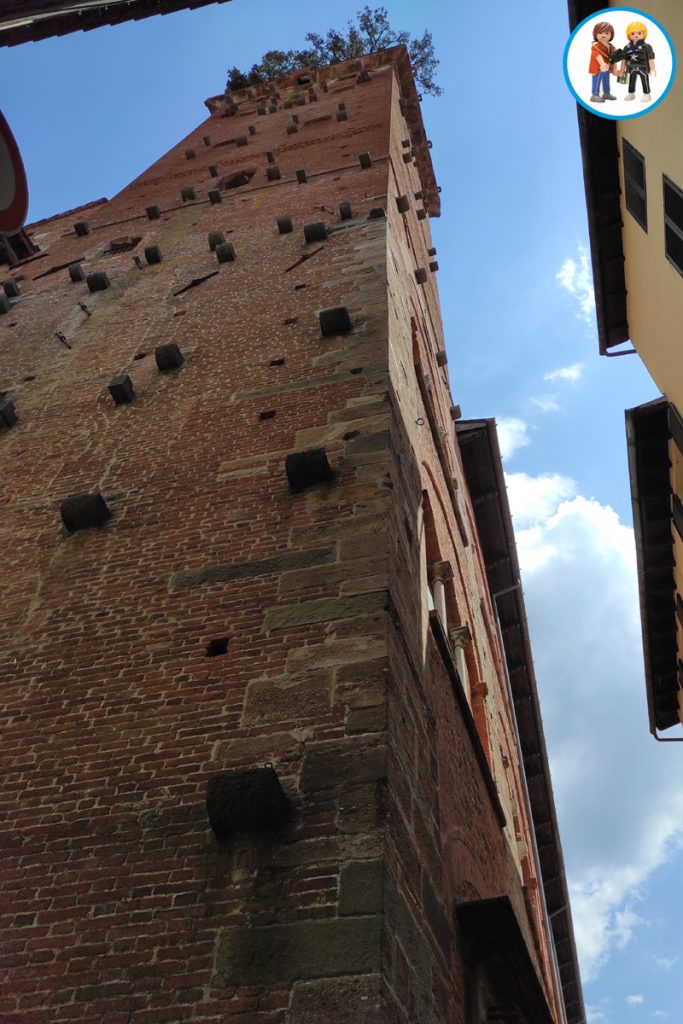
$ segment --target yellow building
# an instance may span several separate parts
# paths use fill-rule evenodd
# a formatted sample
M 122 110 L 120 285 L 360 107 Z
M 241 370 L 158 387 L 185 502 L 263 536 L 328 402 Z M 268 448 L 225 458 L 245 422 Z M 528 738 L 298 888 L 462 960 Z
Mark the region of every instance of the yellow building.
M 636 349 L 664 398 L 626 411 L 630 474 L 634 512 L 650 727 L 653 734 L 683 722 L 683 346 L 683 120 L 683 76 L 680 71 L 664 101 L 645 116 L 613 121 L 578 108 L 601 355 L 616 356 Z M 639 6 L 666 29 L 676 49 L 683 55 L 683 3 L 679 0 L 648 0 Z M 571 29 L 596 12 L 621 4 L 602 0 L 568 0 Z

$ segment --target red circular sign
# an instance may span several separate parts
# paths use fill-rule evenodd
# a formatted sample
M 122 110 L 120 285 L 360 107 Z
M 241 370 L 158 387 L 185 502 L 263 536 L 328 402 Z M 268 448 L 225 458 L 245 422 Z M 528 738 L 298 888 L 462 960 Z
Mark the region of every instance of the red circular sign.
M 0 235 L 11 235 L 17 233 L 22 227 L 25 221 L 28 209 L 28 188 L 22 160 L 14 137 L 4 116 L 0 112 Z

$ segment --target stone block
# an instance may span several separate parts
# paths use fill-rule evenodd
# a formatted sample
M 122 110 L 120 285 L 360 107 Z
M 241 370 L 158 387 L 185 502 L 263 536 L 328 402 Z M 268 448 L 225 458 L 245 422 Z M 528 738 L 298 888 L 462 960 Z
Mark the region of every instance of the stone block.
M 219 841 L 226 841 L 238 832 L 259 833 L 276 831 L 284 826 L 290 814 L 290 804 L 282 788 L 276 772 L 271 766 L 237 771 L 221 772 L 208 779 L 206 801 L 207 812 L 212 830 Z
M 184 186 L 180 191 L 181 198 L 183 202 L 195 200 L 196 198 L 196 194 L 195 189 L 191 186 Z
M 208 169 L 209 171 L 210 176 L 215 177 L 219 176 L 218 175 L 218 169 L 216 165 L 209 165 Z
M 434 273 L 438 271 L 439 267 L 439 265 L 437 261 L 432 261 L 428 264 L 430 272 Z
M 160 248 L 158 244 L 154 244 L 145 247 L 144 252 L 146 262 L 150 265 L 158 264 L 162 262 L 162 256 Z
M 6 296 L 12 298 L 20 296 L 20 287 L 17 281 L 13 279 L 8 279 L 3 284 L 3 290 Z
M 346 722 L 346 731 L 348 735 L 359 735 L 383 732 L 386 728 L 387 720 L 387 712 L 386 705 L 377 705 L 379 706 L 353 709 L 348 712 Z
M 205 147 L 209 147 L 211 144 L 211 137 L 207 135 L 203 136 L 202 140 Z
M 437 255 L 437 251 L 436 247 L 432 247 L 428 249 L 428 254 L 431 258 Z
M 208 233 L 208 242 L 210 251 L 215 251 L 217 246 L 225 241 L 225 238 L 223 232 L 217 231 L 212 231 Z
M 381 919 L 378 915 L 352 918 L 334 918 L 281 924 L 262 927 L 234 926 L 220 929 L 218 933 L 213 984 L 220 986 L 259 986 L 311 979 L 376 972 L 380 965 Z
M 325 241 L 328 236 L 328 232 L 324 222 L 314 222 L 304 225 L 304 236 L 306 243 Z
M 252 124 L 248 126 L 248 129 L 249 135 L 253 135 L 252 136 L 256 134 L 256 126 Z
M 271 151 L 267 151 L 266 154 L 267 163 L 272 164 L 276 163 L 275 158 L 275 154 Z
M 267 180 L 271 181 L 280 179 L 281 177 L 280 167 L 276 164 L 272 164 L 266 168 Z
M 176 343 L 171 342 L 157 346 L 155 349 L 155 358 L 157 366 L 160 372 L 168 372 L 180 368 L 184 362 L 184 358 L 181 351 Z
M 86 281 L 89 291 L 92 293 L 105 290 L 110 287 L 110 280 L 105 272 L 100 271 L 87 274 Z
M 357 976 L 315 981 L 299 982 L 294 986 L 290 1013 L 290 1024 L 320 1024 L 324 1022 L 331 1024 L 390 1024 L 389 1018 L 384 1017 L 380 974 L 366 974 Z
M 98 491 L 94 493 L 70 497 L 62 501 L 60 507 L 61 518 L 67 531 L 71 533 L 90 528 L 101 528 L 110 517 L 111 513 L 103 497 Z
M 414 272 L 415 279 L 418 284 L 423 284 L 427 281 L 428 277 L 427 271 L 423 268 L 417 268 Z
M 336 112 L 336 118 L 337 122 L 343 122 L 347 120 L 347 112 L 344 110 L 340 110 Z
M 286 134 L 292 134 L 297 133 L 299 129 L 298 124 L 294 123 L 291 123 L 286 126 Z
M 152 205 L 145 208 L 148 219 L 152 220 L 160 218 L 161 214 L 160 207 L 157 205 Z
M 212 189 L 208 191 L 208 197 L 211 204 L 217 204 L 222 202 L 222 197 L 220 191 Z
M 319 311 L 319 318 L 322 337 L 329 337 L 350 331 L 352 327 L 351 319 L 347 307 L 333 307 Z
M 382 819 L 381 783 L 373 782 L 349 786 L 345 786 L 343 791 L 339 795 L 338 804 L 337 825 L 339 832 L 345 835 L 353 835 L 366 834 L 378 827 Z
M 436 354 L 436 360 L 437 366 L 441 367 L 445 367 L 448 362 L 447 354 L 445 350 L 439 350 Z
M 280 234 L 291 233 L 293 230 L 293 221 L 291 217 L 285 215 L 277 218 L 277 226 Z
M 350 740 L 341 743 L 309 744 L 304 760 L 301 779 L 302 792 L 313 792 L 352 784 L 376 782 L 385 778 L 387 771 L 387 752 L 384 746 L 352 745 Z
M 455 421 L 460 419 L 462 416 L 462 410 L 460 404 L 455 404 L 450 407 L 450 413 L 451 419 Z
M 82 222 L 78 222 L 74 224 L 74 231 L 77 236 L 82 237 L 89 235 L 91 230 L 89 224 L 84 221 Z
M 71 263 L 68 268 L 70 280 L 75 283 L 86 280 L 86 274 L 82 267 L 79 263 Z
M 326 548 L 289 551 L 264 559 L 257 559 L 241 562 L 222 563 L 177 572 L 172 575 L 170 583 L 172 590 L 184 589 L 209 584 L 225 583 L 262 576 L 279 574 L 299 570 L 309 570 L 315 566 L 326 566 L 335 561 L 336 553 L 336 545 L 331 545 Z
M 352 210 L 351 205 L 348 201 L 344 201 L 339 204 L 339 210 L 341 219 L 344 220 L 352 219 Z
M 410 208 L 410 201 L 407 195 L 399 195 L 396 199 L 397 208 L 399 212 L 403 213 L 407 212 Z
M 339 916 L 380 914 L 382 910 L 383 894 L 384 860 L 379 859 L 368 861 L 355 861 L 342 868 L 340 879 Z
M 234 247 L 231 242 L 222 242 L 217 244 L 214 250 L 219 263 L 233 262 L 235 260 L 236 256 Z
M 426 210 L 421 208 L 417 210 L 417 218 L 418 220 L 422 220 L 426 219 L 427 215 L 427 214 Z
M 347 442 L 347 453 L 354 454 L 362 452 L 379 451 L 390 448 L 391 440 L 391 436 L 389 431 L 380 431 L 378 432 L 361 435 L 352 439 Z
M 294 628 L 298 626 L 340 619 L 348 619 L 381 611 L 386 609 L 388 600 L 386 591 L 382 591 L 339 598 L 321 598 L 290 605 L 280 605 L 267 610 L 264 619 L 264 629 L 268 631 L 279 629 Z
M 253 681 L 247 687 L 241 724 L 246 727 L 267 724 L 273 724 L 315 718 L 329 713 L 331 704 L 331 671 L 317 672 L 297 676 L 291 675 Z
M 367 151 L 359 155 L 359 161 L 361 169 L 368 169 L 371 167 L 372 163 L 370 155 Z
M 367 216 L 367 220 L 371 220 L 386 219 L 386 210 L 382 207 L 376 207 L 371 209 Z
M 130 377 L 126 373 L 115 377 L 108 383 L 108 389 L 113 400 L 116 405 L 126 404 L 132 402 L 135 396 L 133 385 Z
M 298 183 L 306 183 L 308 180 L 306 171 L 302 169 L 296 171 L 296 175 Z
M 448 917 L 427 874 L 423 871 L 422 878 L 422 900 L 425 916 L 438 946 L 445 957 L 449 956 L 453 935 L 453 930 L 449 922 Z M 373 913 L 369 909 L 366 913 Z
M 341 663 L 337 671 L 335 683 L 335 701 L 354 709 L 372 708 L 378 706 L 383 706 L 387 689 L 388 667 L 386 657 L 365 661 L 358 661 L 348 664 Z
M 187 149 L 185 152 L 185 156 L 188 160 L 197 158 L 196 157 L 196 153 L 194 149 Z
M 248 145 L 248 136 L 238 136 L 235 140 L 236 147 L 240 148 Z

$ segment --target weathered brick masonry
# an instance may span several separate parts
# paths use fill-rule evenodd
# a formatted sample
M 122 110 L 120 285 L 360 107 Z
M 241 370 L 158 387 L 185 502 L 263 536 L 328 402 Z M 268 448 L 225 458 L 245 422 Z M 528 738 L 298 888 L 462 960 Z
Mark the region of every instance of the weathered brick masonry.
M 40 253 L 10 271 L 21 291 L 0 319 L 0 384 L 18 419 L 0 432 L 2 499 L 1 743 L 2 1024 L 217 1022 L 312 1024 L 459 1024 L 467 1020 L 564 1019 L 533 853 L 533 837 L 504 665 L 471 504 L 454 433 L 429 222 L 440 205 L 407 55 L 401 48 L 261 89 L 209 100 L 210 118 L 120 194 L 29 228 Z M 272 765 L 293 808 L 284 829 L 215 840 L 203 802 L 208 780 L 217 773 Z M 471 952 L 462 909 L 507 896 L 545 1012 L 509 1007 L 512 989 Z M 101 528 L 67 533 L 59 517 L 64 498 L 100 491 L 112 515 Z M 292 492 L 284 470 L 287 454 L 324 447 L 335 478 Z M 352 329 L 322 338 L 318 312 L 346 306 Z M 185 362 L 167 374 L 156 368 L 155 347 L 176 342 Z M 117 406 L 107 386 L 118 375 L 129 375 L 136 397 Z M 94 293 L 68 271 L 105 272 L 111 286 Z M 234 246 L 235 259 L 220 263 L 207 241 L 212 231 Z M 320 241 L 305 242 L 302 228 L 317 221 L 327 226 Z M 162 261 L 149 263 L 144 252 L 156 244 Z M 292 217 L 293 231 L 278 232 L 280 217 Z

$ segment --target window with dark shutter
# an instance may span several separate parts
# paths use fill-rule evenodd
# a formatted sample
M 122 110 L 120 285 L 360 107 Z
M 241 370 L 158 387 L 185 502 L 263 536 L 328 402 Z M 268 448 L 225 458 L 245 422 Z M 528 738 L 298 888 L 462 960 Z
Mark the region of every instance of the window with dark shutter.
M 668 178 L 663 175 L 664 201 L 665 249 L 666 258 L 672 263 L 679 273 L 683 275 L 683 191 Z
M 624 168 L 625 200 L 626 208 L 647 233 L 647 213 L 646 190 L 645 159 L 631 144 L 624 139 L 622 151 Z

